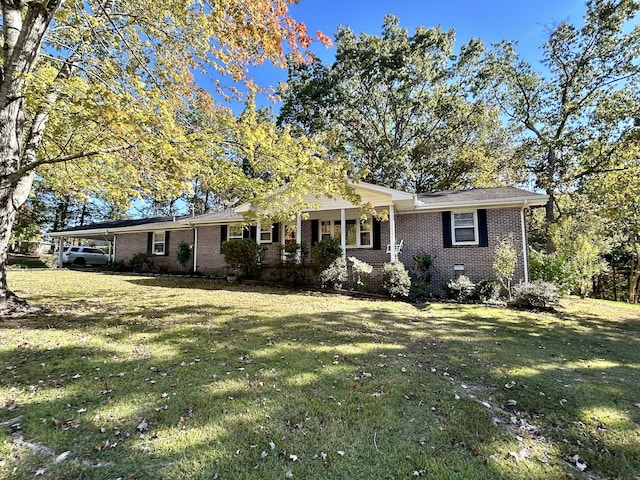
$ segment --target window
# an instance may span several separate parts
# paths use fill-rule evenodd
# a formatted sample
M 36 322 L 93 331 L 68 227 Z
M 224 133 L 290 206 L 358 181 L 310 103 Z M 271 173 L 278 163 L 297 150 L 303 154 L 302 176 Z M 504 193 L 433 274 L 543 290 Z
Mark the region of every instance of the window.
M 243 237 L 244 229 L 242 225 L 230 225 L 228 229 L 228 233 L 227 240 L 238 239 L 243 239 Z
M 345 225 L 346 247 L 371 247 L 373 244 L 372 217 L 366 217 L 365 219 L 357 220 L 346 220 Z M 340 220 L 330 221 L 320 221 L 320 232 L 319 239 L 322 240 L 326 238 L 336 238 L 339 242 L 341 239 L 341 230 L 342 228 Z
M 478 229 L 477 214 L 475 210 L 471 212 L 452 212 L 452 237 L 454 245 L 478 245 Z
M 152 247 L 152 251 L 153 255 L 165 255 L 165 232 L 154 232 L 153 234 Z
M 272 243 L 272 232 L 273 226 L 269 226 L 269 227 L 260 230 L 260 243 Z
M 288 224 L 284 225 L 284 229 L 283 244 L 286 245 L 293 245 L 297 244 L 297 229 L 295 225 Z

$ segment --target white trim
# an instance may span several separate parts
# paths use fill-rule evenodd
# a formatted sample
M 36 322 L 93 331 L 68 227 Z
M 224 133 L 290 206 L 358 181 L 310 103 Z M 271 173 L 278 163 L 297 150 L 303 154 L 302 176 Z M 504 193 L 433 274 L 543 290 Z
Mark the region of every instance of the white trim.
M 298 247 L 296 251 L 296 263 L 300 263 L 301 261 L 301 254 L 302 232 L 302 219 L 301 215 L 298 215 L 296 219 L 296 242 L 298 246 Z
M 244 238 L 244 229 L 245 227 L 241 224 L 236 223 L 234 224 L 229 224 L 227 228 L 227 236 L 226 241 L 228 241 L 232 239 L 240 239 L 240 240 Z M 234 229 L 235 228 L 239 228 L 242 230 L 241 231 L 240 235 L 231 235 L 232 229 Z
M 193 257 L 193 272 L 196 273 L 197 271 L 197 258 L 198 248 L 197 250 L 198 242 L 198 231 L 197 227 L 193 227 L 194 233 Z
M 527 241 L 526 234 L 525 217 L 524 210 L 525 206 L 521 210 L 521 224 L 522 244 L 523 254 L 524 276 L 524 281 L 529 283 L 528 260 Z
M 395 219 L 395 210 L 393 205 L 389 205 L 389 216 L 390 238 L 390 244 L 393 248 L 390 248 L 390 263 L 396 263 L 397 259 L 397 252 L 395 247 L 396 245 L 396 233 L 395 228 L 396 230 Z
M 451 237 L 453 246 L 470 245 L 479 245 L 479 235 L 478 220 L 477 209 L 472 210 L 459 210 L 451 211 L 450 216 L 451 214 Z M 460 242 L 456 241 L 456 237 L 455 214 L 460 214 L 463 213 L 473 213 L 474 229 L 474 241 L 466 241 Z M 458 227 L 461 228 L 470 228 L 468 227 Z
M 536 195 L 538 196 L 488 200 L 474 200 L 442 203 L 422 205 L 417 202 L 414 207 L 416 211 L 446 211 L 454 209 L 475 208 L 495 208 L 506 207 L 529 206 L 540 206 L 546 204 L 548 196 Z
M 347 256 L 346 237 L 346 211 L 345 209 L 341 209 L 341 234 L 340 243 L 342 251 L 342 256 L 345 261 L 346 261 Z
M 166 231 L 156 231 L 152 233 L 152 237 L 151 254 L 155 256 L 164 256 L 166 248 Z M 159 244 L 162 243 L 162 252 L 156 251 L 156 244 Z M 162 242 L 156 240 L 156 235 L 159 235 L 162 234 Z

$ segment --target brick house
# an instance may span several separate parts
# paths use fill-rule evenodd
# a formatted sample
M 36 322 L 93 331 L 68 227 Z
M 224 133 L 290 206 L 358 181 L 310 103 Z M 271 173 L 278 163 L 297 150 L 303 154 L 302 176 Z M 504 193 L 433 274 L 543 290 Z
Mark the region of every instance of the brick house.
M 372 265 L 379 272 L 384 263 L 401 261 L 410 270 L 414 265 L 413 255 L 424 252 L 433 256 L 432 285 L 436 295 L 449 279 L 465 274 L 475 282 L 494 277 L 492 266 L 495 245 L 499 238 L 512 237 L 518 253 L 518 261 L 514 281 L 528 281 L 525 209 L 546 204 L 547 196 L 511 187 L 506 187 L 414 194 L 360 182 L 354 186 L 363 203 L 369 203 L 379 212 L 385 212 L 388 219 L 379 221 L 370 215 L 363 215 L 362 211 L 346 200 L 328 198 L 308 199 L 317 207 L 304 212 L 294 222 L 269 225 L 243 225 L 243 214 L 251 209 L 251 205 L 244 204 L 230 210 L 194 216 L 152 218 L 99 223 L 51 233 L 62 244 L 68 238 L 105 239 L 110 240 L 114 261 L 127 263 L 136 253 L 146 253 L 153 256 L 155 267 L 168 271 L 180 271 L 176 256 L 179 243 L 185 242 L 191 246 L 192 253 L 188 270 L 214 276 L 225 274 L 226 266 L 221 250 L 222 242 L 234 238 L 251 238 L 267 248 L 264 263 L 268 265 L 278 261 L 280 253 L 279 245 L 305 242 L 308 246 L 331 235 L 340 241 L 345 259 L 353 256 Z

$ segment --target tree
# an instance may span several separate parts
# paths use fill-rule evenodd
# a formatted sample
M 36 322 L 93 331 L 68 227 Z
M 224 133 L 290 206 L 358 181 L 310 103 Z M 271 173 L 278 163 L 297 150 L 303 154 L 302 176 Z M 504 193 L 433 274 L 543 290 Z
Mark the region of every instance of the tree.
M 349 159 L 353 165 L 354 175 L 372 183 L 419 192 L 476 186 L 490 186 L 514 182 L 517 176 L 509 166 L 515 152 L 510 148 L 509 135 L 501 125 L 498 109 L 472 98 L 478 63 L 483 47 L 481 41 L 473 40 L 462 46 L 458 55 L 454 55 L 454 32 L 433 28 L 418 27 L 412 36 L 400 26 L 398 18 L 388 15 L 384 21 L 381 37 L 364 34 L 358 36 L 348 28 L 340 28 L 336 35 L 337 52 L 334 64 L 324 65 L 316 58 L 309 64 L 291 64 L 286 88 L 282 93 L 284 101 L 279 118 L 279 123 L 291 125 L 296 131 L 308 134 L 323 132 L 333 152 Z
M 169 196 L 180 195 L 200 171 L 230 182 L 245 182 L 226 160 L 229 130 L 240 129 L 250 151 L 256 153 L 258 138 L 246 134 L 251 125 L 260 127 L 256 135 L 274 133 L 267 141 L 284 140 L 287 134 L 250 118 L 243 124 L 211 100 L 209 94 L 196 86 L 196 73 L 206 79 L 225 99 L 258 89 L 247 75 L 248 67 L 269 61 L 279 66 L 285 66 L 285 47 L 299 61 L 311 40 L 303 25 L 288 16 L 288 0 L 224 0 L 220 2 L 159 2 L 144 0 L 117 2 L 106 0 L 2 0 L 3 53 L 0 68 L 0 306 L 20 302 L 8 289 L 6 275 L 6 252 L 16 211 L 26 201 L 36 175 L 53 175 L 53 170 L 63 170 L 73 182 L 104 194 L 117 204 L 125 203 L 133 196 L 154 192 Z M 299 199 L 302 191 L 316 192 L 344 176 L 337 165 L 324 162 L 308 144 L 285 142 L 302 154 L 295 163 L 270 156 L 259 157 L 261 170 L 274 172 L 270 182 L 259 182 L 259 194 L 271 187 L 280 189 L 286 180 L 294 197 Z M 199 104 L 208 117 L 208 127 L 219 124 L 221 131 L 201 128 L 189 121 L 190 104 Z M 225 77 L 237 83 L 225 88 Z M 294 180 L 290 172 L 300 175 Z
M 517 254 L 512 237 L 506 237 L 504 238 L 499 238 L 495 249 L 493 263 L 492 265 L 498 279 L 507 293 L 508 298 L 511 299 L 512 289 L 512 280 L 515 273 L 517 262 Z
M 535 186 L 550 195 L 546 207 L 547 251 L 554 251 L 549 228 L 562 215 L 558 208 L 558 198 L 574 191 L 580 182 L 594 174 L 616 168 L 616 160 L 637 127 L 639 97 L 640 65 L 640 25 L 632 25 L 640 7 L 638 0 L 588 0 L 584 26 L 578 27 L 563 21 L 550 31 L 548 40 L 543 46 L 543 69 L 538 71 L 528 63 L 518 57 L 512 42 L 502 42 L 486 55 L 484 76 L 488 81 L 485 92 L 503 107 L 503 114 L 523 135 L 519 148 L 527 162 L 527 167 L 535 182 Z

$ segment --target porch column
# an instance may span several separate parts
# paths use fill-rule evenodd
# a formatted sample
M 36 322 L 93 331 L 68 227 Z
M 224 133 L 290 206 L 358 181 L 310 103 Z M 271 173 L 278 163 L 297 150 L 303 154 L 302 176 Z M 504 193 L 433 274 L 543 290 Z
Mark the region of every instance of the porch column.
M 345 209 L 341 209 L 341 234 L 340 243 L 342 251 L 342 258 L 346 261 L 347 254 L 346 249 L 346 213 Z
M 108 238 L 104 238 L 108 241 L 108 255 L 109 261 L 108 259 L 108 264 L 111 265 L 113 264 L 112 247 L 112 243 Z M 106 235 L 104 236 L 106 237 Z
M 58 256 L 57 267 L 59 268 L 63 268 L 63 263 L 64 237 L 59 237 L 58 242 Z
M 391 205 L 388 207 L 389 213 L 390 242 L 391 247 L 390 250 L 390 263 L 396 263 L 397 259 L 396 244 L 396 235 L 395 216 L 395 212 L 394 207 L 395 206 Z
M 296 252 L 296 263 L 300 263 L 301 261 L 301 252 L 300 247 L 299 247 L 302 242 L 302 219 L 301 215 L 297 215 L 296 222 L 296 243 L 298 244 L 298 248 Z

